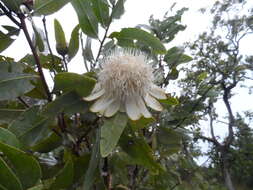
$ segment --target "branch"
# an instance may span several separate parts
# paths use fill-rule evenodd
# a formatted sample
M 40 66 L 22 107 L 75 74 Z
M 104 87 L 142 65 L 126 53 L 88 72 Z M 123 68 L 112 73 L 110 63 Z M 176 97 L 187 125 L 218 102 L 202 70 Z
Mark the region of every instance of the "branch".
M 199 138 L 203 140 L 205 140 L 212 143 L 217 146 L 221 146 L 221 145 L 217 140 L 216 142 L 213 138 L 205 137 L 207 136 L 198 135 L 198 139 Z
M 109 20 L 110 18 L 109 23 L 105 31 L 105 33 L 102 39 L 101 41 L 100 39 L 100 45 L 99 50 L 97 56 L 95 60 L 95 64 L 96 64 L 99 58 L 102 51 L 103 46 L 106 38 L 107 38 L 107 34 L 109 30 L 110 26 L 112 22 L 112 15 L 111 13 Z
M 25 20 L 25 16 L 22 14 L 17 15 L 19 16 L 21 23 L 21 28 L 24 32 L 24 33 L 29 45 L 34 57 L 35 61 L 38 71 L 39 75 L 43 85 L 45 92 L 46 92 L 48 101 L 51 102 L 52 100 L 51 94 L 49 90 L 48 86 L 46 82 L 42 68 L 39 57 L 34 46 L 33 45 L 32 41 L 27 28 Z
M 107 187 L 107 190 L 111 190 L 112 189 L 111 186 L 111 176 L 109 170 L 108 158 L 106 156 L 104 159 L 104 164 L 102 170 L 102 176 L 104 179 L 105 186 Z
M 14 22 L 17 26 L 21 27 L 21 23 L 20 23 L 12 16 L 11 12 L 6 9 L 2 4 L 0 1 L 0 7 L 8 18 L 13 21 L 13 24 Z
M 224 102 L 229 115 L 229 120 L 228 129 L 229 133 L 227 138 L 224 143 L 226 145 L 224 146 L 229 146 L 231 143 L 233 139 L 234 133 L 233 128 L 235 121 L 231 106 L 229 102 L 229 97 L 232 87 L 233 89 L 236 85 L 236 82 L 235 82 L 228 87 L 226 87 L 224 83 L 221 84 L 224 91 L 223 98 L 223 100 Z
M 211 108 L 212 108 L 210 104 L 209 107 L 209 111 L 210 123 L 210 127 L 211 135 L 214 142 L 215 140 L 216 144 L 220 144 L 219 143 L 216 138 L 214 134 L 213 119 L 213 117 L 211 111 L 212 111 Z
M 18 97 L 18 99 L 26 108 L 30 108 L 30 106 L 20 97 Z

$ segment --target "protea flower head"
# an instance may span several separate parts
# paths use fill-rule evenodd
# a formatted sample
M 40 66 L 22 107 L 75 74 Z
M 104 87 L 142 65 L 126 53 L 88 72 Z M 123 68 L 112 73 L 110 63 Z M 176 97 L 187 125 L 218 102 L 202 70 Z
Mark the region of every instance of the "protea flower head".
M 134 120 L 138 120 L 142 115 L 146 118 L 153 117 L 146 106 L 147 106 L 157 111 L 162 111 L 162 105 L 155 99 L 166 99 L 166 95 L 163 89 L 157 86 L 153 83 L 154 79 L 152 67 L 148 63 L 148 58 L 144 53 L 133 50 L 120 50 L 118 49 L 104 58 L 101 64 L 102 68 L 98 75 L 98 81 L 90 95 L 83 100 L 90 101 L 97 100 L 89 109 L 93 112 L 97 112 L 107 117 L 111 117 L 118 111 L 126 112 L 130 119 Z

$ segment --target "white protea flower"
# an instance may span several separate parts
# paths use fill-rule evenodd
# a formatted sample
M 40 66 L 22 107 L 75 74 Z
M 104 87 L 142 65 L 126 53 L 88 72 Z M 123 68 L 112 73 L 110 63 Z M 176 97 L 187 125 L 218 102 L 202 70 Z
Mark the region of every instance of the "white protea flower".
M 162 111 L 162 105 L 155 99 L 166 99 L 166 95 L 163 89 L 157 86 L 153 83 L 154 79 L 152 71 L 153 71 L 152 67 L 147 63 L 148 59 L 146 55 L 140 52 L 132 50 L 117 50 L 105 57 L 102 63 L 102 68 L 98 75 L 98 81 L 90 95 L 83 100 L 90 101 L 97 100 L 89 109 L 93 112 L 97 112 L 107 117 L 111 117 L 118 111 L 126 112 L 130 119 L 137 120 L 143 115 L 146 119 L 152 117 L 152 116 L 146 106 L 147 106 L 157 111 Z

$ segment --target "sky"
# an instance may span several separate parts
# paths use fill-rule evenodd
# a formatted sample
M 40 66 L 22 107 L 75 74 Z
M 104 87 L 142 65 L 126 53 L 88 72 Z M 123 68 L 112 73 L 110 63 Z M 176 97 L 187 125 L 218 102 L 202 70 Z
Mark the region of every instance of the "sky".
M 167 11 L 170 11 L 170 8 L 175 1 L 171 0 L 127 0 L 125 4 L 125 13 L 121 19 L 114 21 L 110 28 L 109 33 L 116 31 L 120 31 L 121 28 L 128 27 L 134 27 L 139 24 L 148 24 L 148 19 L 152 14 L 157 20 L 157 18 L 161 19 Z M 188 26 L 186 30 L 178 34 L 173 42 L 169 44 L 167 48 L 172 47 L 176 45 L 180 46 L 185 42 L 193 40 L 203 31 L 207 29 L 211 21 L 210 15 L 200 13 L 199 8 L 209 8 L 215 0 L 176 0 L 177 4 L 172 9 L 176 11 L 184 7 L 190 8 L 182 17 L 182 23 Z M 49 39 L 54 52 L 55 52 L 53 21 L 56 17 L 62 25 L 65 32 L 67 41 L 69 41 L 72 29 L 77 25 L 78 21 L 77 17 L 74 12 L 72 6 L 69 4 L 63 8 L 63 9 L 47 18 L 48 33 L 50 34 Z M 15 58 L 18 60 L 28 53 L 30 51 L 29 47 L 24 38 L 23 34 L 20 35 L 13 45 L 4 52 L 2 54 L 9 56 L 13 56 L 13 52 L 15 52 Z M 236 111 L 252 109 L 252 105 L 246 102 L 250 99 L 245 90 L 241 89 L 236 89 L 238 90 L 234 93 L 241 94 L 235 98 L 232 105 L 234 106 Z M 83 73 L 85 72 L 85 68 L 83 64 L 82 58 L 79 51 L 79 55 L 72 60 L 69 65 L 69 72 Z M 253 52 L 253 46 L 249 42 L 250 39 L 253 43 L 253 39 L 252 35 L 242 41 L 242 51 L 248 53 Z M 218 129 L 216 129 L 216 134 L 223 136 L 226 136 L 226 129 L 220 124 Z M 220 113 L 226 112 L 224 105 L 221 103 L 216 106 Z M 36 25 L 42 28 L 42 18 L 39 17 L 34 19 Z M 203 121 L 202 129 L 206 135 L 210 134 L 208 126 L 205 126 Z M 6 19 L 0 16 L 0 23 L 4 23 L 6 24 L 11 23 Z M 93 41 L 94 52 L 97 52 L 98 43 Z M 207 144 L 201 144 L 202 148 L 207 149 Z M 101 30 L 99 35 L 103 35 L 103 30 Z M 176 92 L 176 89 L 171 89 L 171 92 Z M 51 78 L 47 75 L 48 80 Z M 201 159 L 200 163 L 205 160 Z

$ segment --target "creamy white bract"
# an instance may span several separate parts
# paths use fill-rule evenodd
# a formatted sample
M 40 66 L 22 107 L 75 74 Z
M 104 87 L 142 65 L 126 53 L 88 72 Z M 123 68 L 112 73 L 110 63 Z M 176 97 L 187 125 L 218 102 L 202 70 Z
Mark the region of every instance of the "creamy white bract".
M 155 99 L 167 99 L 164 90 L 154 84 L 153 69 L 148 63 L 147 57 L 143 53 L 129 50 L 117 50 L 104 58 L 102 64 L 102 68 L 98 75 L 98 81 L 92 92 L 89 96 L 84 98 L 87 101 L 91 101 L 96 100 L 90 109 L 93 112 L 97 112 L 107 117 L 111 117 L 118 111 L 126 112 L 130 119 L 134 120 L 138 120 L 142 115 L 146 118 L 153 117 L 146 106 L 147 106 L 157 111 L 162 111 L 162 105 Z

